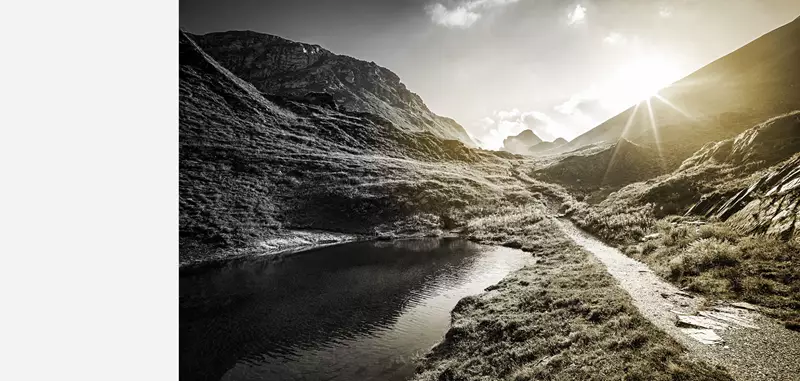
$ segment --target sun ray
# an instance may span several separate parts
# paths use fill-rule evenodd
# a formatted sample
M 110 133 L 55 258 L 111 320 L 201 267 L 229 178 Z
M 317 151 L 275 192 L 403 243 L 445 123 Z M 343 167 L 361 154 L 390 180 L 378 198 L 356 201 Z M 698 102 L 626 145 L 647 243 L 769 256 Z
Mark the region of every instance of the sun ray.
M 650 99 L 646 100 L 651 127 L 653 134 L 656 147 L 660 161 L 663 168 L 664 162 L 664 158 L 662 150 L 658 128 L 656 124 L 652 107 Z
M 674 104 L 664 97 L 658 94 L 655 94 L 654 97 L 665 104 L 670 107 L 684 116 L 688 119 L 694 121 L 697 119 L 680 108 L 674 105 Z
M 639 101 L 635 106 L 631 114 L 628 119 L 621 135 L 623 138 L 627 133 L 636 115 L 641 104 Z M 605 183 L 613 163 L 616 158 L 619 148 L 618 142 L 615 147 L 610 160 L 607 165 L 607 167 L 602 180 L 601 184 Z

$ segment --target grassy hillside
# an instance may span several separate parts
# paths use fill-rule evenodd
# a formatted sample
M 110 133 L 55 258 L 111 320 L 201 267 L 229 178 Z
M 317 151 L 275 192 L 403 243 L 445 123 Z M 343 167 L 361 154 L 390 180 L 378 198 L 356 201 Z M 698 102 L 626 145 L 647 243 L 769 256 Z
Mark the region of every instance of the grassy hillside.
M 800 222 L 797 218 L 800 199 L 800 112 L 793 112 L 764 121 L 731 139 L 709 144 L 685 161 L 677 171 L 650 180 L 628 185 L 595 206 L 584 202 L 567 201 L 563 209 L 582 227 L 624 248 L 626 253 L 646 262 L 663 276 L 696 291 L 718 297 L 740 299 L 767 307 L 769 313 L 781 318 L 792 328 L 800 326 L 800 281 L 797 272 L 800 267 Z
M 461 300 L 452 312 L 452 324 L 443 341 L 424 357 L 414 380 L 602 380 L 615 379 L 638 380 L 731 380 L 730 376 L 723 370 L 689 358 L 680 345 L 645 319 L 606 269 L 589 254 L 556 232 L 553 222 L 542 214 L 534 212 L 506 219 L 504 212 L 493 218 L 486 218 L 474 226 L 476 237 L 483 242 L 510 239 L 524 249 L 535 252 L 537 263 L 511 274 L 498 284 L 487 289 L 485 293 Z
M 250 251 L 268 251 L 275 241 L 285 239 L 298 230 L 318 230 L 374 236 L 378 234 L 437 234 L 455 227 L 453 215 L 469 205 L 508 202 L 509 196 L 522 189 L 508 175 L 510 155 L 470 149 L 458 141 L 441 139 L 429 133 L 410 133 L 375 115 L 337 110 L 314 99 L 292 98 L 263 94 L 251 85 L 234 76 L 197 47 L 186 34 L 180 34 L 180 176 L 180 220 L 181 262 L 186 263 Z

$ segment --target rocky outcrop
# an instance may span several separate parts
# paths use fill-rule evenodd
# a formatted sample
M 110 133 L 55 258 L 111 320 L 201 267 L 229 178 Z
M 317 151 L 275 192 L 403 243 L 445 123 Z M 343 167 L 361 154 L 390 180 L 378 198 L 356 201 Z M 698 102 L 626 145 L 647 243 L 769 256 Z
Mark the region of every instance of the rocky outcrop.
M 725 141 L 708 144 L 681 165 L 680 171 L 704 173 L 705 168 L 723 168 L 729 173 L 737 173 L 743 176 L 754 173 L 764 173 L 745 188 L 721 192 L 709 192 L 690 208 L 687 214 L 702 215 L 726 221 L 732 226 L 744 233 L 762 233 L 787 239 L 798 236 L 798 221 L 796 217 L 800 200 L 800 151 L 800 111 L 795 111 L 784 115 L 773 118 Z
M 247 31 L 232 31 L 190 36 L 204 51 L 232 73 L 252 84 L 263 93 L 295 97 L 303 97 L 310 93 L 328 94 L 338 106 L 345 110 L 369 113 L 384 118 L 400 128 L 410 132 L 428 132 L 440 138 L 459 140 L 469 146 L 475 145 L 464 129 L 452 119 L 439 116 L 430 111 L 418 95 L 408 90 L 395 73 L 372 62 L 363 61 L 347 56 L 335 54 L 317 45 L 295 42 L 276 36 Z
M 503 140 L 503 150 L 517 154 L 527 154 L 529 148 L 542 142 L 542 141 L 531 129 L 527 129 L 515 136 L 510 136 Z
M 760 233 L 781 238 L 786 240 L 800 237 L 800 220 L 798 216 L 800 209 L 800 154 L 768 174 L 758 179 L 752 186 L 736 195 L 720 207 L 716 214 L 722 219 L 726 219 L 730 225 L 743 233 Z

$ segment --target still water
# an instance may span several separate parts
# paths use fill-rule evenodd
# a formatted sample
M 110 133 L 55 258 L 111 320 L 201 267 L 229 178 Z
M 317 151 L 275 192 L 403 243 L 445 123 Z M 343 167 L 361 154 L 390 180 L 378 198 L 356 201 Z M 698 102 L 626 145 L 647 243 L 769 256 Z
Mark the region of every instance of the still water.
M 442 338 L 450 324 L 450 312 L 460 298 L 478 293 L 529 262 L 529 255 L 513 249 L 485 246 L 459 239 L 417 239 L 388 242 L 369 242 L 340 245 L 278 258 L 267 258 L 229 263 L 224 267 L 180 276 L 180 379 L 185 380 L 405 380 L 414 373 L 414 356 L 422 355 Z

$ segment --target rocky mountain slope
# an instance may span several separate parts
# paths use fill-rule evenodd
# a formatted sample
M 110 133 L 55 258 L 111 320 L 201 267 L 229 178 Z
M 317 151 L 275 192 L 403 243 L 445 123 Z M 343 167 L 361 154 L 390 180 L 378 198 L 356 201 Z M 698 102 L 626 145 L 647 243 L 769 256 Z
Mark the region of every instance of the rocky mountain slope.
M 377 115 L 339 109 L 316 94 L 289 97 L 265 94 L 225 69 L 196 45 L 186 33 L 179 33 L 179 84 L 179 220 L 181 263 L 191 263 L 217 257 L 234 255 L 242 250 L 269 251 L 310 232 L 319 231 L 369 235 L 436 231 L 448 228 L 451 214 L 472 203 L 503 198 L 503 176 L 489 182 L 487 176 L 507 174 L 507 161 L 502 154 L 468 148 L 462 142 L 441 139 L 430 132 L 410 132 Z
M 395 73 L 372 62 L 363 61 L 347 56 L 335 54 L 319 46 L 291 41 L 276 36 L 247 31 L 232 31 L 190 36 L 200 48 L 236 76 L 250 83 L 262 92 L 277 95 L 301 97 L 310 93 L 327 94 L 337 106 L 347 111 L 368 113 L 379 116 L 391 122 L 397 127 L 409 132 L 428 132 L 440 138 L 458 140 L 469 146 L 475 145 L 464 129 L 452 119 L 439 116 L 430 111 L 418 95 L 408 90 Z
M 599 209 L 616 210 L 637 210 L 659 218 L 674 214 L 703 217 L 728 222 L 741 234 L 766 234 L 786 239 L 800 237 L 800 232 L 797 228 L 797 206 L 800 201 L 800 190 L 798 177 L 800 172 L 800 110 L 767 120 L 730 139 L 708 144 L 684 162 L 677 171 L 645 181 L 631 184 L 610 195 L 608 199 L 598 205 Z
M 670 105 L 657 98 L 650 100 L 657 128 L 654 134 L 645 103 L 641 104 L 638 108 L 632 107 L 573 140 L 562 148 L 562 152 L 582 146 L 601 142 L 612 143 L 621 138 L 640 143 L 649 143 L 657 140 L 668 146 L 667 151 L 678 150 L 677 163 L 689 156 L 704 143 L 721 140 L 739 133 L 760 121 L 800 108 L 800 43 L 800 18 L 763 36 L 713 62 L 661 91 L 660 94 Z M 625 127 L 629 118 L 632 122 L 627 131 Z
M 800 110 L 775 118 L 746 131 L 735 138 L 708 145 L 685 162 L 681 168 L 683 172 L 698 171 L 708 176 L 709 168 L 715 168 L 718 173 L 722 167 L 731 175 L 738 176 L 752 174 L 744 185 L 721 187 L 705 194 L 688 210 L 687 214 L 696 214 L 728 221 L 743 234 L 764 233 L 787 239 L 800 236 L 800 221 L 797 217 L 800 200 L 800 119 Z

